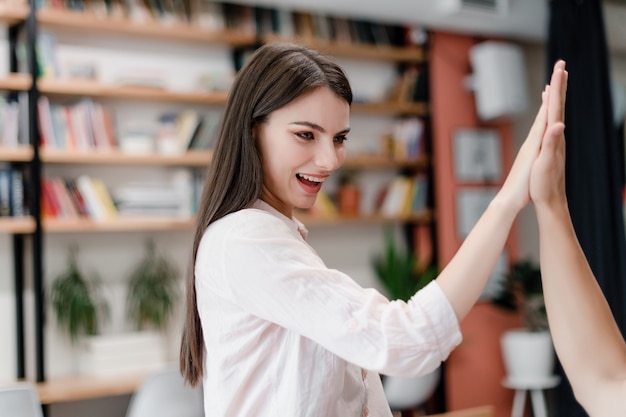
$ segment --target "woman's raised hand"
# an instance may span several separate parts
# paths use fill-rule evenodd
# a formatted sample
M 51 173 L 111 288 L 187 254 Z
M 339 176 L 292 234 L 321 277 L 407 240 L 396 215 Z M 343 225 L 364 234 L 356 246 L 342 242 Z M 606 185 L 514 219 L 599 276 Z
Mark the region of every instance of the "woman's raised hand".
M 538 156 L 532 168 L 530 179 L 530 196 L 537 209 L 544 205 L 552 206 L 556 204 L 567 204 L 565 192 L 565 159 L 564 114 L 568 75 L 566 70 L 564 61 L 558 61 L 555 65 L 549 86 L 544 93 L 547 104 L 547 126 L 541 142 Z

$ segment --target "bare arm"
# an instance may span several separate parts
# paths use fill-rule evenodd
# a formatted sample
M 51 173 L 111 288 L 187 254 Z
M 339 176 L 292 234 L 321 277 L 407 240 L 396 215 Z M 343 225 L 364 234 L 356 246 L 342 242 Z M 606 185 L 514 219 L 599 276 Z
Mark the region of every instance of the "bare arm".
M 514 220 L 519 212 L 530 201 L 529 182 L 531 169 L 537 157 L 547 124 L 548 110 L 547 95 L 545 91 L 542 95 L 542 104 L 527 137 L 516 158 L 504 184 L 463 243 L 453 258 L 440 274 L 437 281 L 448 298 L 459 320 L 465 317 L 480 295 L 502 251 Z
M 564 103 L 567 73 L 563 71 L 562 78 L 550 92 L 549 105 L 558 108 L 548 116 L 548 128 L 542 143 L 540 153 L 531 174 L 530 192 L 536 211 L 540 235 L 540 263 L 549 322 L 555 348 L 578 400 L 592 417 L 622 416 L 626 409 L 626 345 L 618 329 L 608 305 L 595 279 L 577 239 L 570 217 L 565 192 L 565 139 L 563 135 L 562 110 L 556 103 Z

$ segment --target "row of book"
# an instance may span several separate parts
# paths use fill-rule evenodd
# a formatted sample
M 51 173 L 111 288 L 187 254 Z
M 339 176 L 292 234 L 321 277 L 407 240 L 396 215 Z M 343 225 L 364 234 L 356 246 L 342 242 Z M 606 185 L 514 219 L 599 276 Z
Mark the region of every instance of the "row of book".
M 380 213 L 384 216 L 392 217 L 397 216 L 406 216 L 421 212 L 427 208 L 428 198 L 428 178 L 424 173 L 419 173 L 412 176 L 401 175 L 394 178 L 384 191 L 382 197 L 379 209 Z
M 192 217 L 196 212 L 202 185 L 200 177 L 182 169 L 175 172 L 170 181 L 158 181 L 127 184 L 115 189 L 110 190 L 100 178 L 82 175 L 77 178 L 45 177 L 42 180 L 41 211 L 43 218 L 63 218 L 68 219 L 89 218 L 95 221 L 105 221 L 119 217 L 146 217 L 155 216 L 187 219 Z
M 40 96 L 38 102 L 38 118 L 40 129 L 40 144 L 46 148 L 84 151 L 94 149 L 108 150 L 117 146 L 112 113 L 108 107 L 87 98 L 83 99 L 76 103 L 71 105 L 51 104 L 47 96 Z
M 391 218 L 404 217 L 420 213 L 427 209 L 428 203 L 429 184 L 427 175 L 422 173 L 418 173 L 414 175 L 400 175 L 392 179 L 379 193 L 374 209 L 374 213 Z M 326 218 L 332 218 L 338 216 L 341 212 L 338 206 L 337 199 L 320 190 L 313 208 L 308 210 L 309 214 L 315 217 Z
M 40 142 L 42 146 L 51 149 L 84 151 L 95 150 L 110 150 L 119 148 L 123 151 L 150 153 L 156 152 L 169 153 L 182 153 L 194 149 L 207 149 L 212 145 L 221 116 L 217 111 L 202 115 L 194 110 L 185 110 L 178 112 L 170 112 L 160 115 L 157 124 L 157 128 L 131 126 L 118 132 L 115 125 L 115 118 L 111 108 L 88 98 L 84 98 L 73 104 L 63 104 L 51 103 L 46 96 L 40 96 L 38 103 L 38 117 L 40 128 Z M 157 143 L 166 143 L 162 146 L 157 146 Z
M 387 142 L 384 147 L 383 153 L 393 159 L 402 161 L 407 160 L 414 160 L 419 158 L 425 154 L 425 123 L 421 118 L 415 117 L 406 117 L 394 120 Z
M 407 28 L 397 25 L 379 23 L 364 19 L 351 19 L 343 17 L 330 16 L 325 14 L 290 10 L 283 8 L 274 8 L 236 4 L 215 2 L 209 7 L 205 6 L 200 15 L 211 14 L 210 22 L 215 22 L 216 26 L 210 27 L 217 30 L 224 29 L 238 30 L 258 36 L 273 35 L 288 39 L 297 38 L 349 44 L 354 43 L 382 46 L 403 46 L 407 44 Z
M 167 155 L 183 154 L 188 151 L 212 149 L 217 138 L 218 129 L 221 119 L 221 111 L 212 111 L 202 114 L 192 109 L 187 109 L 177 112 L 167 112 L 159 115 L 155 127 L 150 123 L 142 122 L 129 125 L 119 131 L 118 145 L 121 151 L 125 153 L 144 154 L 151 154 L 155 153 Z
M 429 101 L 428 78 L 428 69 L 426 66 L 408 65 L 397 78 L 391 89 L 389 96 L 389 101 L 394 102 L 410 102 L 415 103 L 422 102 L 424 103 Z
M 67 9 L 77 11 L 86 11 L 97 15 L 116 18 L 125 17 L 137 23 L 146 22 L 159 22 L 165 25 L 182 24 L 192 24 L 202 28 L 218 31 L 228 29 L 259 36 L 272 34 L 287 38 L 296 37 L 343 43 L 358 43 L 387 46 L 403 46 L 410 42 L 409 28 L 399 25 L 376 23 L 371 20 L 329 16 L 325 14 L 297 11 L 282 7 L 275 8 L 209 0 L 36 0 L 36 8 Z
M 0 163 L 0 217 L 20 217 L 28 214 L 24 182 L 25 177 L 23 171 L 6 163 Z
M 0 146 L 13 147 L 28 143 L 28 98 L 27 93 L 20 93 L 16 99 L 7 100 L 5 97 L 0 96 Z

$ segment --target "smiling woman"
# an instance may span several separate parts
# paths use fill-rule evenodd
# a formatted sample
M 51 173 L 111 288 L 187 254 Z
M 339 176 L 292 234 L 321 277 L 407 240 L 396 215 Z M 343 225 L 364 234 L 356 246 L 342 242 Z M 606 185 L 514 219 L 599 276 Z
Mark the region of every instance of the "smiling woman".
M 503 188 L 469 236 L 459 252 L 437 279 L 405 301 L 391 301 L 373 289 L 363 288 L 343 272 L 328 267 L 306 241 L 307 231 L 293 215 L 295 208 L 311 208 L 326 178 L 344 163 L 352 92 L 344 72 L 333 62 L 313 50 L 290 44 L 268 44 L 258 49 L 239 72 L 231 91 L 202 197 L 187 284 L 186 320 L 181 346 L 180 367 L 186 381 L 193 385 L 203 383 L 205 415 L 230 417 L 286 415 L 304 417 L 392 416 L 378 373 L 410 377 L 433 372 L 461 340 L 459 322 L 479 296 L 501 251 L 514 218 L 528 200 L 528 177 L 537 147 L 546 128 L 546 105 L 542 107 L 527 140 L 526 150 L 519 155 Z
M 349 128 L 349 105 L 346 100 L 338 96 L 329 87 L 317 87 L 270 114 L 265 121 L 257 125 L 254 134 L 263 162 L 263 173 L 264 181 L 261 198 L 286 216 L 291 218 L 294 208 L 308 208 L 312 207 L 323 182 L 334 171 L 342 165 L 346 157 L 345 141 Z

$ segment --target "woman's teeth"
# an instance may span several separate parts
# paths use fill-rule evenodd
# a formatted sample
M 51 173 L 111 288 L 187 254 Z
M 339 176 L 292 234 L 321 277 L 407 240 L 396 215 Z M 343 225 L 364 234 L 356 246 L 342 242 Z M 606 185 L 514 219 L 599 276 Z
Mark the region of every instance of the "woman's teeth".
M 309 181 L 316 182 L 324 182 L 325 178 L 315 177 L 303 174 L 297 174 L 298 177 L 305 179 Z

